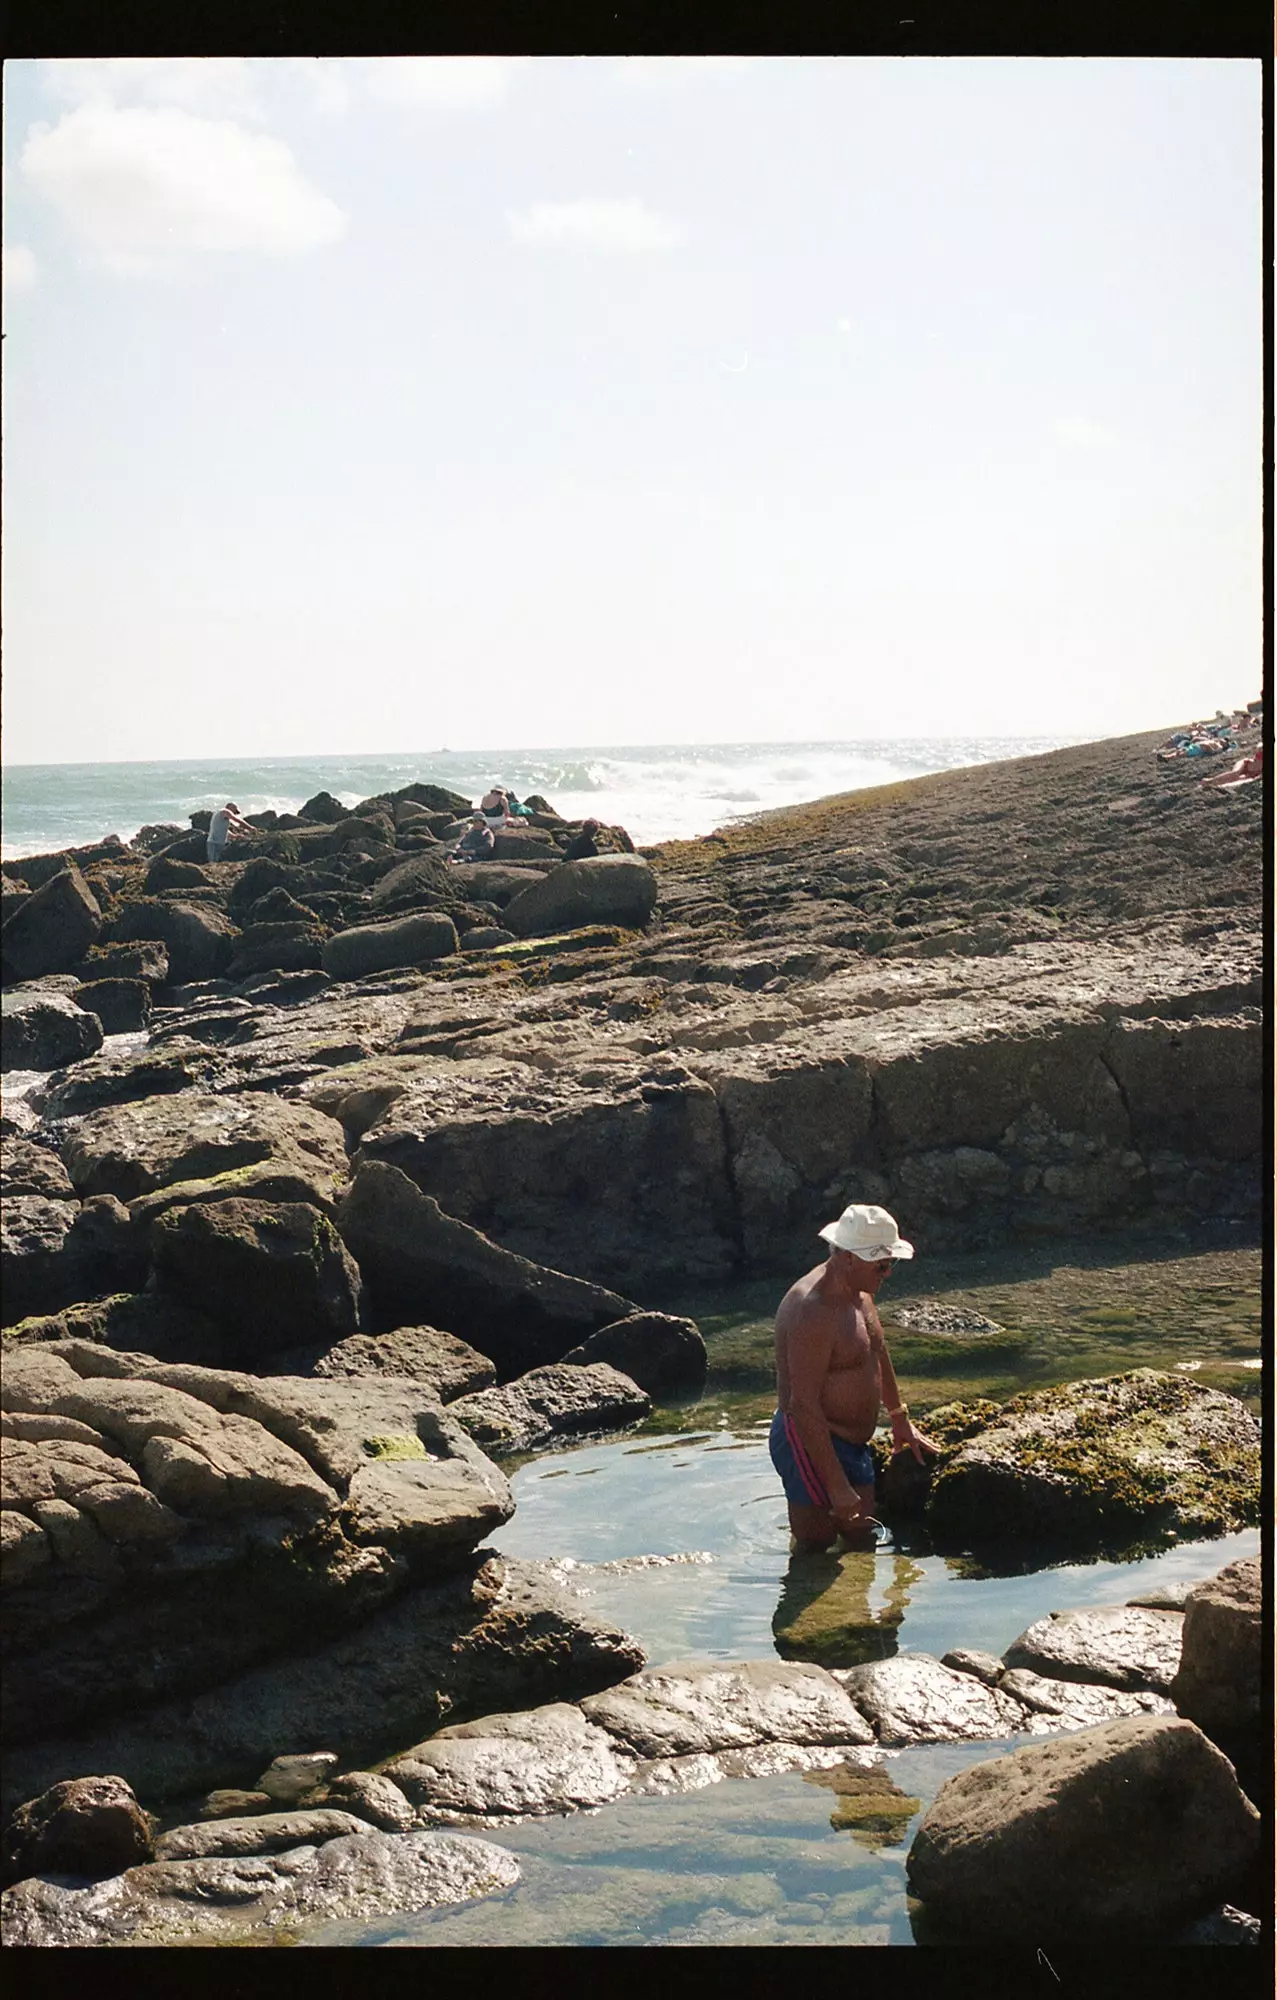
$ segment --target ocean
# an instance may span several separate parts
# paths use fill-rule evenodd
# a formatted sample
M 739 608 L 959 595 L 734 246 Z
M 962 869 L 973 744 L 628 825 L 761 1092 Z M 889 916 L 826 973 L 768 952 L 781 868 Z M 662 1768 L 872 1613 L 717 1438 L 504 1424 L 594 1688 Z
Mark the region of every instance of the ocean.
M 440 784 L 477 801 L 495 780 L 522 798 L 539 793 L 566 818 L 592 817 L 625 827 L 637 845 L 702 835 L 761 811 L 958 767 L 1041 753 L 1084 737 L 956 737 L 801 743 L 490 750 L 114 763 L 5 766 L 2 773 L 3 859 L 88 843 L 114 833 L 127 841 L 144 825 L 169 822 L 185 825 L 191 812 L 233 800 L 243 813 L 293 811 L 322 789 L 348 804 L 419 781 Z

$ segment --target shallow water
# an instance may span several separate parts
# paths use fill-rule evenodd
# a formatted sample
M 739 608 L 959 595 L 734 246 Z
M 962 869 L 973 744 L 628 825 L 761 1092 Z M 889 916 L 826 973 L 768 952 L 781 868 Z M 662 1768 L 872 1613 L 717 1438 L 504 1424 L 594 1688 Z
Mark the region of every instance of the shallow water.
M 555 1560 L 564 1583 L 581 1594 L 582 1608 L 622 1626 L 641 1642 L 653 1667 L 679 1659 L 804 1658 L 839 1667 L 910 1651 L 938 1654 L 960 1646 L 1001 1653 L 1032 1622 L 1052 1610 L 1125 1602 L 1152 1589 L 1187 1585 L 1260 1548 L 1257 1529 L 1127 1559 L 1031 1568 L 1013 1560 L 1004 1575 L 931 1553 L 918 1535 L 889 1533 L 876 1551 L 790 1557 L 784 1501 L 768 1455 L 770 1322 L 783 1280 L 695 1301 L 712 1358 L 704 1394 L 653 1414 L 636 1432 L 527 1460 L 512 1472 L 518 1512 L 492 1541 L 508 1555 Z M 908 1945 L 929 1938 L 906 1893 L 904 1862 L 914 1830 L 946 1777 L 1024 1744 L 1020 1738 L 864 1753 L 885 1774 L 888 1793 L 867 1815 L 838 1793 L 838 1770 L 726 1781 L 689 1795 L 623 1799 L 596 1811 L 520 1823 L 483 1835 L 519 1855 L 524 1877 L 514 1890 L 467 1906 L 367 1925 L 326 1925 L 305 1943 L 398 1946 Z M 1010 1355 L 955 1354 L 955 1364 L 926 1376 L 906 1366 L 904 1337 L 890 1337 L 902 1382 L 916 1410 L 962 1394 L 992 1394 L 1139 1365 L 1191 1366 L 1196 1379 L 1258 1397 L 1259 1253 L 1224 1239 L 1121 1260 L 1122 1248 L 1062 1247 L 938 1263 L 907 1293 L 975 1307 L 1022 1338 Z

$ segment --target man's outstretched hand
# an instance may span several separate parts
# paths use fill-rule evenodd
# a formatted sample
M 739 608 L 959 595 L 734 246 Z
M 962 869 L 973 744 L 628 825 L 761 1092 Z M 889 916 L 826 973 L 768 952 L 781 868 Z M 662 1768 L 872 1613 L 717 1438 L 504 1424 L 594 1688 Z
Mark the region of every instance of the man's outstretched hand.
M 892 1419 L 892 1458 L 905 1450 L 910 1450 L 920 1466 L 924 1463 L 924 1452 L 934 1458 L 939 1455 L 941 1447 L 915 1428 L 907 1417 Z

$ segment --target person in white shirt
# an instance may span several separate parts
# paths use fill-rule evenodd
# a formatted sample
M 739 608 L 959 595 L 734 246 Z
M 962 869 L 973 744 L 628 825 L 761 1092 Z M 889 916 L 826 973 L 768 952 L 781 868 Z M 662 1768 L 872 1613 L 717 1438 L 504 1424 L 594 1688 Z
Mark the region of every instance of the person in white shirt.
M 229 802 L 211 814 L 207 838 L 207 858 L 209 862 L 220 861 L 224 856 L 226 847 L 233 831 L 251 834 L 254 830 L 239 814 L 239 809 L 234 803 Z

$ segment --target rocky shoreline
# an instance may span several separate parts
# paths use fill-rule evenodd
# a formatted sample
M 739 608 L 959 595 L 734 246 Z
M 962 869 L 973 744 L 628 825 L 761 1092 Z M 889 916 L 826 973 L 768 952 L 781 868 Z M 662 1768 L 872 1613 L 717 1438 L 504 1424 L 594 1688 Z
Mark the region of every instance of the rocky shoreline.
M 982 1712 L 982 1736 L 1155 1726 L 1182 1733 L 1162 1682 L 1097 1675 L 1084 1704 L 1040 1652 L 988 1666 L 879 1661 L 852 1684 L 811 1665 L 743 1662 L 720 1707 L 739 1715 L 765 1686 L 753 1736 L 615 1721 L 651 1704 L 652 1675 L 627 1635 L 591 1619 L 550 1566 L 507 1562 L 481 1545 L 514 1506 L 499 1459 L 638 1420 L 656 1397 L 703 1380 L 706 1348 L 693 1322 L 656 1309 L 681 1285 L 810 1262 L 813 1228 L 851 1198 L 888 1202 L 907 1234 L 937 1250 L 1105 1230 L 1159 1232 L 1257 1216 L 1263 1174 L 1259 788 L 1199 790 L 1190 767 L 1157 762 L 1158 732 L 793 808 L 710 838 L 635 854 L 622 829 L 605 830 L 598 858 L 563 861 L 570 828 L 545 801 L 490 861 L 457 868 L 443 854 L 465 801 L 416 785 L 348 812 L 323 795 L 287 821 L 265 814 L 251 854 L 205 864 L 197 826 L 4 865 L 4 1069 L 23 1083 L 4 1106 L 4 1791 L 11 1808 L 95 1769 L 159 1809 L 201 1791 L 248 1791 L 282 1752 L 336 1758 L 342 1785 L 286 1828 L 258 1807 L 156 1848 L 89 1890 L 18 1858 L 6 1941 L 73 1942 L 174 1935 L 204 1901 L 276 1930 L 332 1910 L 381 1912 L 510 1886 L 482 1842 L 431 1830 L 649 1789 L 785 1765 L 796 1743 L 838 1752 L 892 1740 L 890 1720 Z M 1124 1533 L 1211 1535 L 1258 1517 L 1258 1432 L 1241 1403 L 1174 1377 L 1143 1371 L 1008 1406 L 953 1405 L 929 1492 L 884 1478 L 883 1508 L 965 1546 L 982 1520 L 1034 1546 Z M 655 1706 L 695 1707 L 707 1669 L 682 1666 Z M 403 1812 L 360 1759 L 411 1777 Z M 1207 1907 L 1216 1878 L 1179 1897 Z

